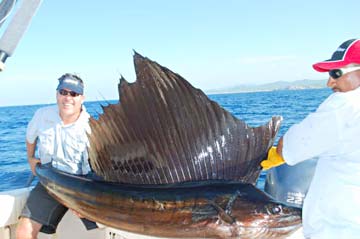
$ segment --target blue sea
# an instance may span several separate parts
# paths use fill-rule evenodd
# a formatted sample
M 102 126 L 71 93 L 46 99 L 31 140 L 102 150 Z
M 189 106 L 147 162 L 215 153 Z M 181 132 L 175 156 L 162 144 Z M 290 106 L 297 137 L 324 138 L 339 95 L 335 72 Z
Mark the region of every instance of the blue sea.
M 254 127 L 262 125 L 269 121 L 272 116 L 281 115 L 283 120 L 278 137 L 284 134 L 290 126 L 300 121 L 309 113 L 315 111 L 319 104 L 327 97 L 331 94 L 330 89 L 287 90 L 231 94 L 227 94 L 209 95 L 209 98 L 215 101 L 238 118 L 244 121 L 249 125 Z M 36 110 L 45 105 L 31 105 L 29 106 L 22 106 L 0 107 L 0 191 L 5 191 L 25 187 L 31 174 L 27 161 L 26 154 L 25 135 L 27 124 Z M 102 111 L 101 106 L 111 103 L 117 103 L 117 101 L 86 102 L 85 104 L 90 114 L 96 118 Z M 262 188 L 264 184 L 265 174 L 264 173 L 259 177 L 258 187 Z M 32 183 L 33 186 L 36 182 L 37 178 Z

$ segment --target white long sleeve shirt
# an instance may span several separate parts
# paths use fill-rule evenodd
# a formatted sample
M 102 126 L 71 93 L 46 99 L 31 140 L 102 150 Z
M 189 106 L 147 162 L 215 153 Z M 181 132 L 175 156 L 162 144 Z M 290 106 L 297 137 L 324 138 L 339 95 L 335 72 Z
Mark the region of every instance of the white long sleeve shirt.
M 292 165 L 316 156 L 319 158 L 311 185 L 310 186 L 303 205 L 303 229 L 305 237 L 311 238 L 338 239 L 343 239 L 360 238 L 360 124 L 360 88 L 352 91 L 343 93 L 338 92 L 331 95 L 320 105 L 316 112 L 312 113 L 301 122 L 291 127 L 284 136 L 283 147 L 283 155 L 286 163 Z
M 90 166 L 88 160 L 88 154 L 87 147 L 89 146 L 87 133 L 90 133 L 90 127 L 88 123 L 90 115 L 86 111 L 85 107 L 83 106 L 82 111 L 77 121 L 71 124 L 64 125 L 59 115 L 59 111 L 57 105 L 54 105 L 41 108 L 37 110 L 28 125 L 26 134 L 26 138 L 29 143 L 33 143 L 37 140 L 38 153 L 42 164 L 48 163 L 52 163 L 53 167 L 66 172 L 76 174 L 87 174 L 90 170 Z

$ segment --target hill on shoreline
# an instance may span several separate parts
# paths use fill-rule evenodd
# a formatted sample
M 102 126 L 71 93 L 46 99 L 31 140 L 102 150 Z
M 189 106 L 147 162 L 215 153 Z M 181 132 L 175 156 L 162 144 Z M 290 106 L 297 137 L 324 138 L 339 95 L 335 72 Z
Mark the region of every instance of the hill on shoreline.
M 313 89 L 326 88 L 326 84 L 327 80 L 310 80 L 306 79 L 304 80 L 300 80 L 289 82 L 291 81 L 280 81 L 264 84 L 243 84 L 230 87 L 205 90 L 206 94 L 214 94 L 231 93 L 254 92 L 264 91 L 287 90 Z

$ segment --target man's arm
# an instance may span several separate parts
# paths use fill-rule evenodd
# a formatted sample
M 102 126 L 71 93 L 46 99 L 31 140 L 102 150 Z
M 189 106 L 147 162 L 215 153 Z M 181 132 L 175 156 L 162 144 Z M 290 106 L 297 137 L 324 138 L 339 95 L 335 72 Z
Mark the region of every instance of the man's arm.
M 27 155 L 28 161 L 33 175 L 37 175 L 36 174 L 35 170 L 36 164 L 41 163 L 40 160 L 41 159 L 35 158 L 36 141 L 33 143 L 29 143 L 26 139 Z

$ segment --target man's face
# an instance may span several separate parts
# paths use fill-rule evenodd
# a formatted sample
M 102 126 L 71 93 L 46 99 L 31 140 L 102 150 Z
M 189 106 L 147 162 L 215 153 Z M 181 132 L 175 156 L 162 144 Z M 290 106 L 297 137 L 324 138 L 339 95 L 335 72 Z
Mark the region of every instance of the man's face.
M 85 96 L 76 94 L 67 88 L 57 91 L 57 103 L 61 117 L 67 117 L 79 115 L 81 111 L 81 107 L 84 101 L 84 97 Z
M 331 89 L 335 92 L 347 92 L 355 89 L 359 87 L 360 85 L 360 70 L 355 70 L 357 71 L 354 71 L 347 73 L 336 79 L 329 77 L 327 84 L 328 87 L 333 88 Z

